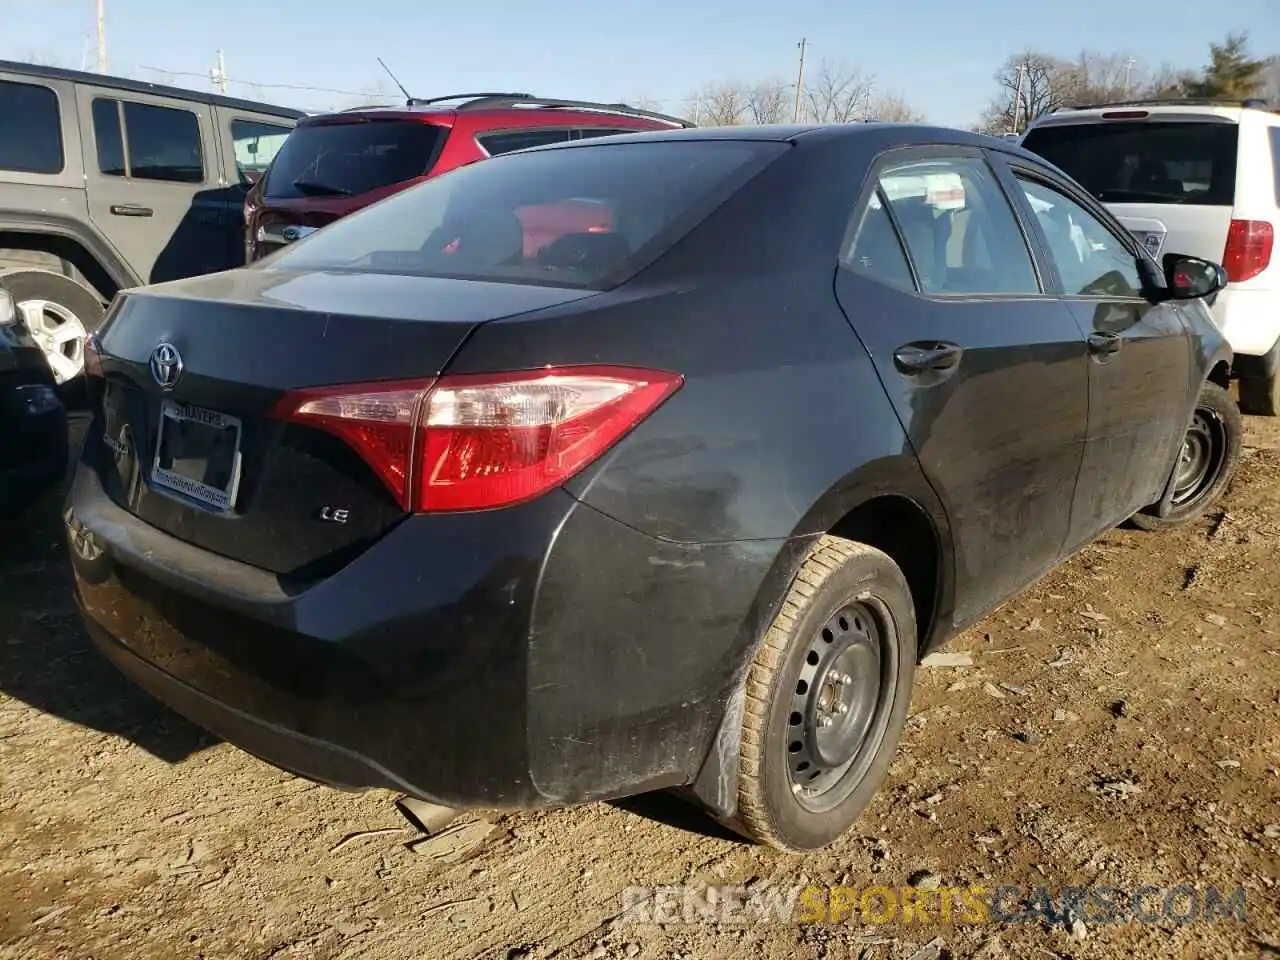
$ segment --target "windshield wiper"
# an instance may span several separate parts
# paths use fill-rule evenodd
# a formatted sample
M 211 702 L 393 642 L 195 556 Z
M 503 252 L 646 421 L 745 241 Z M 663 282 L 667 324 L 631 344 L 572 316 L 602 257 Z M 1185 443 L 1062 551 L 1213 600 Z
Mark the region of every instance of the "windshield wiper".
M 348 196 L 352 194 L 351 190 L 345 188 L 304 179 L 294 180 L 292 185 L 304 194 L 311 196 Z

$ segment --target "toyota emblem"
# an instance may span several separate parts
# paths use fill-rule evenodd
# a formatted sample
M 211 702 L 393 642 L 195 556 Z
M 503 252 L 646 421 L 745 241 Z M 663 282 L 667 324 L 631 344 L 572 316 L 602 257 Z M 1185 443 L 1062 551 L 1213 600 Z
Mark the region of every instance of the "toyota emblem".
M 184 367 L 180 353 L 175 346 L 167 342 L 162 342 L 156 346 L 152 352 L 149 366 L 154 379 L 161 388 L 167 391 L 173 389 L 181 377 Z

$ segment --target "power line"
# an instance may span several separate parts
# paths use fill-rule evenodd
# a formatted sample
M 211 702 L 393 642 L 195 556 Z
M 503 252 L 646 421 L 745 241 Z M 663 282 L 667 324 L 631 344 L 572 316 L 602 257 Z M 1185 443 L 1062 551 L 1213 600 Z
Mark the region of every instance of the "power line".
M 271 83 L 234 79 L 227 77 L 223 82 L 229 84 L 235 84 L 266 89 L 283 89 L 307 92 L 327 93 L 351 96 L 374 96 L 384 99 L 397 99 L 390 94 L 372 93 L 368 91 L 360 91 L 282 83 Z M 196 77 L 207 80 L 210 76 L 204 72 L 183 71 L 138 64 L 138 69 L 178 77 Z

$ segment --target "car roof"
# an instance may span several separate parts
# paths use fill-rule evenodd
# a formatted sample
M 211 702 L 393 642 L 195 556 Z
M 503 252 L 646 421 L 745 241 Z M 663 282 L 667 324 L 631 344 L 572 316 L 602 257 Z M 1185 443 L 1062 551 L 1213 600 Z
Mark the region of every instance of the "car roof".
M 410 119 L 437 118 L 450 121 L 467 114 L 499 115 L 504 122 L 531 116 L 540 116 L 533 125 L 542 125 L 550 113 L 564 113 L 656 122 L 673 128 L 692 127 L 692 123 L 685 119 L 635 107 L 622 103 L 608 103 L 540 97 L 523 93 L 465 93 L 422 99 L 409 97 L 402 105 L 368 105 L 314 115 L 308 123 L 324 123 L 339 118 L 358 118 L 366 115 L 384 118 Z
M 852 138 L 874 138 L 880 148 L 935 144 L 997 149 L 1024 156 L 1042 165 L 1044 159 L 1010 142 L 987 135 L 958 129 L 917 123 L 891 123 L 871 121 L 847 123 L 743 125 L 645 131 L 607 138 L 611 142 L 708 141 L 816 142 Z M 594 139 L 528 148 L 519 152 L 526 153 L 545 150 L 587 148 L 602 142 Z
M 126 92 L 140 93 L 192 102 L 219 106 L 230 109 L 257 112 L 294 120 L 307 116 L 304 111 L 278 105 L 247 100 L 102 74 L 10 61 L 0 60 L 0 72 L 41 79 L 66 81 Z

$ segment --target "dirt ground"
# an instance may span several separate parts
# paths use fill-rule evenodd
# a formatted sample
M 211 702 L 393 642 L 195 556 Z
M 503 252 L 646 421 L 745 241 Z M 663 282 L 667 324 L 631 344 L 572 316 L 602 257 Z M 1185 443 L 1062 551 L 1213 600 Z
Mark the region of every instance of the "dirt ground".
M 1222 511 L 1173 534 L 1114 531 L 952 643 L 947 652 L 970 652 L 973 666 L 921 669 L 906 739 L 887 786 L 848 838 L 819 856 L 782 856 L 740 843 L 665 796 L 542 814 L 466 814 L 460 830 L 421 844 L 387 793 L 345 794 L 294 779 L 208 736 L 137 692 L 89 649 L 68 597 L 56 502 L 0 536 L 0 958 L 479 958 L 556 960 L 754 958 L 1280 957 L 1280 562 L 1280 423 L 1250 419 L 1245 462 Z M 912 883 L 1060 888 L 1068 885 L 1245 887 L 1248 917 L 1181 923 L 884 923 L 641 924 L 622 918 L 622 891 L 636 884 L 745 884 L 754 890 L 805 883 L 897 886 Z

